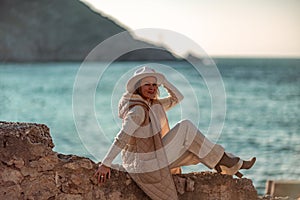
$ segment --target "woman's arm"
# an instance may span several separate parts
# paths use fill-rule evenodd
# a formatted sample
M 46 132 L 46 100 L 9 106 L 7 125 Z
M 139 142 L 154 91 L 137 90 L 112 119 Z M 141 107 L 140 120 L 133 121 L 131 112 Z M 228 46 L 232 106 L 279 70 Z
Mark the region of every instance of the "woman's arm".
M 105 166 L 110 167 L 112 162 L 115 158 L 121 151 L 125 147 L 128 142 L 128 141 L 133 134 L 135 132 L 137 128 L 139 128 L 143 121 L 144 121 L 145 113 L 144 109 L 140 106 L 135 106 L 130 110 L 129 110 L 125 118 L 123 119 L 122 128 L 115 138 L 114 142 L 113 143 L 107 153 L 102 162 Z
M 110 178 L 111 170 L 110 172 L 111 163 L 126 145 L 128 141 L 138 127 L 140 127 L 141 123 L 143 122 L 145 117 L 145 113 L 144 109 L 140 106 L 135 106 L 130 110 L 129 110 L 125 118 L 124 118 L 121 131 L 118 133 L 113 143 L 98 168 L 94 176 L 97 177 L 99 183 L 101 184 L 105 183 L 106 180 Z
M 163 86 L 167 91 L 169 95 L 168 97 L 160 99 L 160 101 L 162 104 L 165 110 L 168 110 L 177 104 L 181 101 L 182 101 L 184 97 L 180 91 L 171 83 L 170 83 L 166 78 L 162 84 Z
M 110 167 L 112 162 L 126 145 L 128 141 L 133 134 L 140 126 L 144 120 L 145 116 L 145 112 L 143 108 L 140 106 L 134 106 L 133 108 L 129 110 L 124 119 L 123 118 L 122 128 L 115 138 L 114 142 L 113 143 L 102 161 L 103 164 L 109 167 Z

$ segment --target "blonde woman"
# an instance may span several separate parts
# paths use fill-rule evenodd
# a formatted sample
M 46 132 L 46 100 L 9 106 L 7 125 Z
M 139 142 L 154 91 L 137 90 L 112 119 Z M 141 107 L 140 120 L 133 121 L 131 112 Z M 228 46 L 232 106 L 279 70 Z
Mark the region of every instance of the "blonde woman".
M 201 163 L 212 169 L 216 169 L 218 173 L 241 176 L 240 169 L 249 169 L 254 165 L 256 158 L 246 161 L 226 152 L 222 146 L 211 142 L 188 120 L 183 120 L 179 122 L 170 130 L 166 112 L 177 104 L 183 99 L 183 96 L 177 88 L 167 80 L 163 74 L 157 72 L 146 66 L 137 70 L 127 83 L 126 90 L 119 103 L 119 117 L 123 119 L 122 127 L 115 139 L 112 145 L 95 174 L 97 176 L 99 183 L 103 184 L 110 176 L 110 170 L 111 164 L 115 157 L 122 151 L 122 165 L 132 178 L 144 191 L 152 200 L 171 199 L 178 199 L 176 190 L 171 173 L 181 173 L 180 167 L 190 165 Z M 163 98 L 159 98 L 159 93 L 158 86 L 162 85 L 168 92 L 168 97 Z

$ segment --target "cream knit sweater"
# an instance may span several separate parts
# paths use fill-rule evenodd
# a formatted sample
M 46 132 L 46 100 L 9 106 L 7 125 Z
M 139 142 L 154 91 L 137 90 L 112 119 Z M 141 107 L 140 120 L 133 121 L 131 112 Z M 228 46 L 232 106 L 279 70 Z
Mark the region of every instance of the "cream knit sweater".
M 119 103 L 119 117 L 123 120 L 121 129 L 116 136 L 114 141 L 106 155 L 102 161 L 103 165 L 110 167 L 112 162 L 119 153 L 124 149 L 128 142 L 131 136 L 144 137 L 148 137 L 158 131 L 161 131 L 162 137 L 165 135 L 167 130 L 162 129 L 167 125 L 168 121 L 166 117 L 165 111 L 166 111 L 173 107 L 180 102 L 183 98 L 183 96 L 177 88 L 165 79 L 165 80 L 162 84 L 164 88 L 168 91 L 168 97 L 163 98 L 159 99 L 161 106 L 156 104 L 155 106 L 149 105 L 151 109 L 155 112 L 155 116 L 158 120 L 160 125 L 160 130 L 151 130 L 150 126 L 142 127 L 140 126 L 145 119 L 145 113 L 144 109 L 140 106 L 135 106 L 129 110 L 129 101 L 133 99 L 137 99 L 143 101 L 147 104 L 149 103 L 142 99 L 139 95 L 135 95 L 128 93 L 124 93 Z

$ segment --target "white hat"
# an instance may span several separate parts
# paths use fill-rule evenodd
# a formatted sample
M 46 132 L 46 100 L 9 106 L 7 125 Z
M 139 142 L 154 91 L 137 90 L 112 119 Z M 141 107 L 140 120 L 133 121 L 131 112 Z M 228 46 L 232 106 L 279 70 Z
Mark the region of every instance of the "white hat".
M 163 74 L 159 73 L 158 73 L 153 69 L 150 68 L 146 66 L 142 67 L 135 71 L 134 75 L 128 80 L 127 85 L 126 87 L 128 92 L 132 93 L 137 89 L 136 87 L 136 83 L 140 80 L 146 77 L 152 76 L 156 78 L 157 79 L 157 83 L 158 85 L 162 83 L 163 82 L 165 78 Z

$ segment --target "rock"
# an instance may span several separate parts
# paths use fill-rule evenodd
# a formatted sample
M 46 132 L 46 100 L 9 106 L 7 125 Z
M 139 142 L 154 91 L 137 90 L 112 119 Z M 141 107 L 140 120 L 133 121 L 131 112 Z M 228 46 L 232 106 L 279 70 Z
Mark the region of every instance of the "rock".
M 39 159 L 40 160 L 35 161 L 31 161 L 29 164 L 30 167 L 35 169 L 39 172 L 47 171 L 52 170 L 53 170 L 57 163 L 58 163 L 58 158 L 54 155 L 56 154 L 51 154 L 53 155 L 48 155 Z
M 55 184 L 53 172 L 46 172 L 48 173 L 44 173 L 37 177 L 33 178 L 24 178 L 24 179 L 20 185 L 21 186 L 21 190 L 24 195 L 25 199 L 48 199 L 52 197 L 53 197 L 60 192 L 58 188 L 57 188 Z M 0 196 L 1 198 L 1 193 Z
M 17 184 L 21 183 L 24 177 L 22 175 L 20 171 L 9 168 L 3 168 L 5 169 L 1 170 L 1 183 L 2 181 L 5 182 L 12 182 L 16 184 Z
M 186 183 L 186 190 L 187 192 L 191 192 L 194 191 L 194 186 L 195 182 L 190 178 L 187 178 Z
M 61 193 L 63 194 L 59 194 L 57 197 L 58 200 L 83 200 L 83 197 L 80 195 L 67 194 Z
M 179 194 L 184 194 L 185 190 L 186 179 L 179 176 L 175 176 L 174 179 L 175 185 L 177 190 Z
M 146 195 L 129 176 L 125 171 L 111 170 L 111 179 L 107 181 L 104 185 L 99 186 L 94 175 L 98 165 L 87 158 L 70 155 L 63 155 L 52 151 L 53 145 L 49 130 L 45 125 L 30 123 L 16 123 L 0 122 L 0 199 L 60 199 L 64 200 L 83 199 L 131 200 L 150 199 Z M 198 173 L 182 174 L 173 176 L 178 192 L 180 200 L 194 199 L 219 200 L 257 199 L 257 193 L 250 179 L 235 179 L 230 176 L 208 172 Z M 39 156 L 37 150 L 30 150 L 37 147 L 41 150 Z
M 22 192 L 20 185 L 16 184 L 17 185 L 6 186 L 8 187 L 2 187 L 2 186 L 1 184 L 0 191 L 0 195 L 1 199 L 9 200 L 13 200 L 20 199 L 21 197 L 21 190 Z
M 82 160 L 77 160 L 73 162 L 70 162 L 64 165 L 64 167 L 75 170 L 78 169 L 83 168 L 88 169 L 92 169 L 93 167 L 92 162 L 90 160 L 86 159 L 80 159 Z
M 0 61 L 13 62 L 44 62 L 53 61 L 57 62 L 62 61 L 83 61 L 90 51 L 99 44 L 108 38 L 116 34 L 127 30 L 116 22 L 93 10 L 81 1 L 77 0 L 32 0 L 28 1 L 18 0 L 1 0 L 0 13 L 1 17 L 0 26 Z M 134 51 L 122 56 L 117 60 L 175 60 L 176 58 L 164 48 L 158 47 L 162 50 L 156 50 L 150 47 L 157 47 L 148 43 L 136 40 L 129 34 L 122 43 L 118 43 L 110 48 L 105 50 L 105 54 L 98 55 L 95 59 L 103 61 L 113 52 L 120 48 L 125 48 L 128 46 L 140 46 L 145 44 L 150 48 Z
M 236 179 L 231 176 L 227 175 L 223 175 L 211 172 L 198 172 L 200 173 L 193 172 L 195 173 L 175 175 L 185 179 L 186 190 L 183 194 L 181 191 L 180 199 L 218 199 L 227 200 L 254 199 L 258 198 L 256 189 L 254 187 L 251 180 L 245 178 L 241 179 Z M 187 189 L 192 186 L 192 181 L 194 181 L 193 192 L 188 192 Z M 189 183 L 191 185 L 188 187 Z M 180 181 L 183 182 L 183 180 Z
M 129 179 L 125 181 L 125 183 L 126 185 L 130 185 L 132 183 L 132 179 Z
M 111 199 L 118 200 L 122 200 L 122 196 L 120 192 L 118 191 L 114 192 L 113 192 L 109 194 L 109 198 Z
M 21 158 L 17 158 L 16 156 L 12 156 L 14 157 L 9 161 L 7 163 L 9 166 L 14 165 L 15 167 L 20 169 L 21 168 L 24 166 L 24 160 Z

